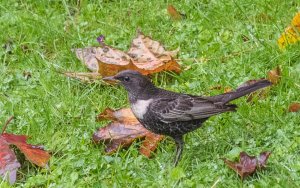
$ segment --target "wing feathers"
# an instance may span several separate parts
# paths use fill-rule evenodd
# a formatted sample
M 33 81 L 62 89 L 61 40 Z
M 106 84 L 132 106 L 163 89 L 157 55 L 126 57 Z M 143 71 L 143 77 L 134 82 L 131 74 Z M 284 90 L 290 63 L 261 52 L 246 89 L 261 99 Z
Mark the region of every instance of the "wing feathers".
M 155 100 L 151 103 L 149 107 L 150 112 L 154 113 L 161 121 L 168 123 L 178 121 L 187 121 L 197 119 L 207 118 L 214 115 L 224 112 L 229 111 L 233 111 L 235 107 L 234 105 L 223 106 L 222 108 L 210 101 L 204 98 L 199 97 L 195 97 L 187 95 L 182 95 L 178 97 L 170 99 L 161 99 Z

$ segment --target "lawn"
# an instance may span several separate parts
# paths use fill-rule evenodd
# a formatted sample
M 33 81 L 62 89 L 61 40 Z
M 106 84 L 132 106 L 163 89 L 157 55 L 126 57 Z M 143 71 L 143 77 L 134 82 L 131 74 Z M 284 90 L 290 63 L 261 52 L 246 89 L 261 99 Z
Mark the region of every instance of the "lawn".
M 42 144 L 53 153 L 48 169 L 39 168 L 24 160 L 23 155 L 18 155 L 22 165 L 18 172 L 16 187 L 213 187 L 300 187 L 300 113 L 287 113 L 289 104 L 300 100 L 300 45 L 291 45 L 284 52 L 278 48 L 277 39 L 300 8 L 300 1 L 264 0 L 219 1 L 215 0 L 157 1 L 118 1 L 114 0 L 92 1 L 33 1 L 13 0 L 0 2 L 0 48 L 0 121 L 2 126 L 9 116 L 14 114 L 15 118 L 8 128 L 6 132 L 31 135 L 30 143 Z M 122 50 L 128 50 L 131 40 L 135 37 L 137 27 L 154 39 L 162 42 L 169 51 L 180 47 L 179 57 L 181 66 L 186 69 L 181 74 L 163 73 L 155 75 L 153 81 L 157 86 L 174 91 L 200 95 L 215 95 L 224 91 L 209 89 L 217 85 L 227 86 L 233 88 L 248 80 L 265 77 L 268 71 L 279 65 L 283 71 L 280 83 L 272 87 L 265 99 L 256 99 L 251 103 L 247 103 L 245 97 L 234 102 L 240 107 L 236 113 L 228 113 L 213 117 L 199 129 L 185 136 L 186 145 L 181 162 L 175 169 L 172 164 L 175 145 L 169 137 L 161 143 L 153 159 L 147 159 L 138 153 L 138 142 L 127 150 L 119 150 L 116 154 L 108 156 L 104 154 L 104 146 L 91 143 L 91 136 L 98 127 L 104 126 L 108 122 L 95 123 L 95 116 L 107 107 L 116 108 L 128 106 L 126 91 L 120 87 L 104 86 L 100 82 L 88 84 L 62 76 L 58 71 L 87 71 L 71 50 L 78 47 L 97 46 L 96 38 L 101 34 L 106 36 L 106 43 Z M 241 181 L 237 174 L 226 166 L 220 158 L 237 159 L 240 151 L 245 151 L 252 155 L 257 155 L 262 151 L 271 151 L 267 169 Z M 166 11 L 167 4 L 172 4 L 180 11 L 186 14 L 186 19 L 179 21 L 172 21 Z M 0 187 L 10 187 L 7 183 L 0 180 Z

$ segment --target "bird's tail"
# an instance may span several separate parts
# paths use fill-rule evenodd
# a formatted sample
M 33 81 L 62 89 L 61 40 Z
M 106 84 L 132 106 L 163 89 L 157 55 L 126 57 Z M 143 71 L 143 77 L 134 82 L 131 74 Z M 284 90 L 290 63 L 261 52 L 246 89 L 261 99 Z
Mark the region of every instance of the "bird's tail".
M 264 79 L 264 80 L 257 81 L 256 83 L 250 85 L 244 86 L 240 86 L 237 90 L 223 94 L 215 96 L 214 95 L 211 99 L 215 102 L 219 104 L 224 105 L 231 101 L 246 95 L 260 89 L 271 85 L 272 83 L 269 81 Z

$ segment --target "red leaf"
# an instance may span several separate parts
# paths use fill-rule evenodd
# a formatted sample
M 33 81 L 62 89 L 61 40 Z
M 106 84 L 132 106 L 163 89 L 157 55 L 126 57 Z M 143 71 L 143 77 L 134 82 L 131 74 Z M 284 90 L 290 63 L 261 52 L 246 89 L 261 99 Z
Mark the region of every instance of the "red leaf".
M 266 162 L 268 159 L 271 153 L 272 152 L 262 152 L 259 157 L 258 160 L 258 164 L 260 168 L 265 168 L 266 166 Z
M 271 152 L 262 152 L 259 157 L 259 159 L 255 159 L 257 158 L 253 156 L 250 156 L 246 153 L 245 152 L 241 152 L 240 155 L 240 159 L 238 163 L 236 162 L 234 162 L 224 158 L 222 159 L 228 166 L 239 174 L 242 179 L 254 173 L 255 173 L 257 168 L 261 168 L 266 167 L 266 162 Z
M 3 178 L 7 177 L 8 179 L 10 184 L 13 184 L 16 180 L 16 174 L 17 170 L 20 166 L 20 164 L 17 160 L 15 154 L 11 150 L 9 147 L 9 145 L 5 140 L 5 139 L 0 136 L 0 176 L 4 177 Z
M 12 119 L 13 117 L 12 115 L 5 124 L 2 130 L 2 134 L 0 134 L 0 174 L 3 178 L 8 177 L 10 184 L 13 184 L 16 180 L 16 176 L 17 170 L 20 166 L 20 163 L 18 162 L 16 157 L 14 153 L 10 148 L 9 145 L 14 145 L 21 150 L 21 151 L 29 161 L 39 166 L 44 167 L 45 167 L 50 158 L 50 154 L 43 149 L 42 147 L 28 144 L 26 143 L 27 139 L 27 135 L 16 135 L 12 134 L 4 133 L 7 126 Z

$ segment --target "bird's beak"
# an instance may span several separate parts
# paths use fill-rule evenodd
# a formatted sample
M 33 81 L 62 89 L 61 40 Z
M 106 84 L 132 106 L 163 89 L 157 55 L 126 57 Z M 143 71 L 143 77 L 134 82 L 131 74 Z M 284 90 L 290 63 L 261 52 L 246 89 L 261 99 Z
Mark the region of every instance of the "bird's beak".
M 114 76 L 108 76 L 110 77 L 106 77 L 102 78 L 103 80 L 109 82 L 109 83 L 113 83 L 114 84 L 119 83 L 119 80 L 115 79 Z

